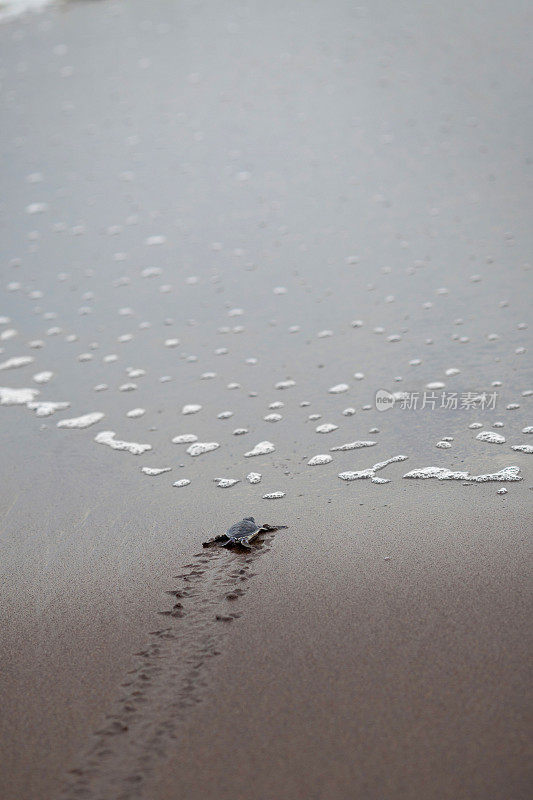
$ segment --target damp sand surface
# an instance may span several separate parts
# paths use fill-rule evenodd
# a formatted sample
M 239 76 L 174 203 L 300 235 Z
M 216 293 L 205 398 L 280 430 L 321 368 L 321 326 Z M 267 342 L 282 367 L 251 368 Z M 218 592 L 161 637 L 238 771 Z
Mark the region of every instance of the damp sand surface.
M 532 503 L 530 334 L 531 232 L 522 116 L 529 102 L 528 23 L 522 10 L 511 16 L 497 2 L 451 10 L 383 0 L 363 7 L 342 2 L 289 8 L 281 1 L 248 8 L 210 1 L 197 8 L 163 0 L 91 3 L 78 0 L 0 25 L 1 72 L 6 97 L 0 146 L 6 198 L 2 213 L 0 443 L 0 555 L 2 800 L 182 800 L 347 800 L 504 800 L 530 797 L 525 767 L 528 633 L 528 524 Z M 444 390 L 461 394 L 499 393 L 496 409 L 400 409 L 405 393 Z M 250 552 L 201 547 L 203 542 L 251 514 L 260 523 L 290 526 L 259 540 Z M 373 402 L 378 388 L 396 398 L 395 407 L 379 413 Z

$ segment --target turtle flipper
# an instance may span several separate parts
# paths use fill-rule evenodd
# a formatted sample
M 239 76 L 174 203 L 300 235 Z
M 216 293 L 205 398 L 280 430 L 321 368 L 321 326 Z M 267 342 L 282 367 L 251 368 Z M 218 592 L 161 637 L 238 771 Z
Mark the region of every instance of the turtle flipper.
M 254 538 L 255 538 L 253 534 L 252 536 L 242 537 L 237 540 L 235 540 L 234 544 L 238 546 L 240 546 L 246 549 L 251 550 L 252 548 L 250 544 L 250 541 Z
M 262 531 L 275 531 L 283 529 L 287 529 L 289 527 L 286 525 L 274 525 L 264 524 L 260 527 Z
M 227 538 L 226 534 L 222 534 L 222 535 L 217 536 L 203 543 L 203 547 L 208 547 L 213 545 L 219 542 L 223 542 L 224 545 L 226 543 L 222 541 L 225 540 L 229 541 L 228 536 Z

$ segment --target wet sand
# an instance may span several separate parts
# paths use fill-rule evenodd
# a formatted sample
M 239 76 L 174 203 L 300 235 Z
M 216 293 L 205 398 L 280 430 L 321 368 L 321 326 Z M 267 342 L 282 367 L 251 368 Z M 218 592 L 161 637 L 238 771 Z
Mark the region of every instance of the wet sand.
M 32 365 L 0 370 L 0 386 L 39 389 L 38 401 L 69 401 L 70 408 L 43 418 L 23 406 L 0 406 L 0 612 L 2 635 L 1 798 L 190 800 L 211 799 L 519 800 L 531 796 L 529 730 L 531 455 L 511 449 L 530 441 L 523 429 L 533 424 L 529 318 L 531 306 L 527 6 L 472 3 L 467 9 L 377 2 L 365 9 L 348 4 L 175 3 L 132 0 L 128 4 L 76 2 L 0 26 L 3 101 L 0 316 L 8 316 L 0 359 L 31 355 Z M 376 390 L 420 392 L 436 380 L 457 393 L 497 391 L 496 409 L 376 410 Z M 249 553 L 201 549 L 201 542 L 251 513 L 260 522 L 289 524 Z M 477 475 L 497 472 L 518 465 L 521 482 L 404 480 L 407 471 L 432 465 Z M 103 429 L 153 448 L 139 457 L 94 443 Z M 408 457 L 375 473 L 391 483 L 339 480 L 341 471 L 362 470 L 401 454 Z M 170 439 L 185 432 L 221 446 L 196 458 Z M 56 422 L 99 410 L 106 418 L 84 430 L 57 429 Z M 265 440 L 275 443 L 275 453 L 245 459 L 244 453 Z M 340 453 L 330 448 L 359 439 L 377 444 Z M 504 435 L 502 445 L 476 440 L 487 429 Z M 307 462 L 316 454 L 332 454 L 333 463 L 310 467 Z M 220 477 L 240 479 L 234 487 L 219 490 L 214 481 Z M 173 471 L 151 478 L 140 467 L 169 467 Z M 55 372 L 47 385 L 31 380 L 42 369 Z M 203 406 L 197 414 L 180 413 L 191 402 Z M 263 475 L 257 486 L 245 480 L 251 470 Z M 314 429 L 328 422 L 339 427 L 324 435 Z M 261 499 L 276 490 L 286 493 L 280 501 Z M 125 416 L 133 408 L 147 409 L 140 419 Z M 127 367 L 147 370 L 131 379 Z M 346 381 L 347 392 L 327 391 Z M 450 449 L 435 447 L 450 436 Z

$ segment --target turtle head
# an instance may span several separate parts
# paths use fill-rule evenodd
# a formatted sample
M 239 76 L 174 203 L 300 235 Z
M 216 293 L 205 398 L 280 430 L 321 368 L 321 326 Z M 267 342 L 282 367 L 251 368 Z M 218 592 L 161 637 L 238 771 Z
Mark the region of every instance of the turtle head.
M 253 523 L 255 523 L 255 521 L 254 517 L 245 517 L 244 520 L 249 521 Z

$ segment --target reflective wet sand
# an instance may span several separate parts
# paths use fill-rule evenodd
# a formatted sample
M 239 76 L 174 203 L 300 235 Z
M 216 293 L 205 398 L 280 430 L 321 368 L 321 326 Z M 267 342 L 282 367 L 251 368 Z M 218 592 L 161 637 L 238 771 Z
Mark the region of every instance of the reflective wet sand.
M 528 8 L 523 3 L 428 6 L 380 1 L 361 7 L 348 3 L 84 2 L 80 0 L 0 25 L 2 104 L 2 261 L 0 287 L 0 533 L 2 649 L 2 798 L 148 799 L 205 798 L 522 800 L 528 796 L 527 737 L 532 403 L 529 142 Z M 251 514 L 260 523 L 289 525 L 246 553 L 202 548 L 201 543 Z

